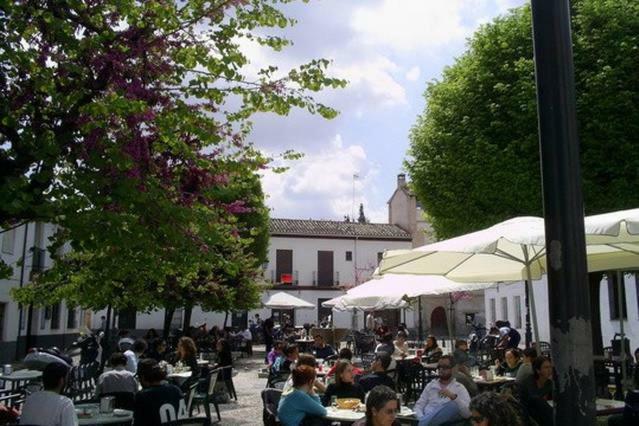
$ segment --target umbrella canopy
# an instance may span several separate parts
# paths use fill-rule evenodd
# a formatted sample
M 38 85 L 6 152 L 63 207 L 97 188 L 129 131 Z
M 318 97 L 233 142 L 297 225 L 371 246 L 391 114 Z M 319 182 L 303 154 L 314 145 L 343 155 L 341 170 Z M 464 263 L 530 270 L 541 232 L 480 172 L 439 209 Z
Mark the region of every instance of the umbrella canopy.
M 519 281 L 529 279 L 540 279 L 544 269 L 543 255 L 545 251 L 544 220 L 537 217 L 519 217 L 498 224 L 486 229 L 443 241 L 419 247 L 409 251 L 387 252 L 381 262 L 379 269 L 379 273 L 442 275 L 457 282 L 478 282 Z M 529 271 L 524 267 L 529 265 Z
M 639 209 L 631 209 L 590 216 L 585 218 L 585 231 L 587 244 L 607 244 L 624 247 L 625 243 L 639 243 Z M 633 249 L 631 245 L 632 250 L 636 250 L 636 245 Z
M 452 292 L 480 290 L 494 286 L 494 283 L 461 283 L 452 281 L 442 276 L 428 275 L 385 274 L 387 275 L 378 276 L 358 286 L 351 289 L 344 295 L 330 301 L 324 302 L 323 306 L 332 307 L 337 310 L 360 309 L 365 311 L 398 308 L 402 308 L 408 306 L 406 299 L 410 299 L 426 295 L 436 295 L 447 294 Z
M 263 303 L 264 307 L 274 309 L 314 309 L 315 305 L 285 292 L 279 292 L 270 296 L 267 301 Z

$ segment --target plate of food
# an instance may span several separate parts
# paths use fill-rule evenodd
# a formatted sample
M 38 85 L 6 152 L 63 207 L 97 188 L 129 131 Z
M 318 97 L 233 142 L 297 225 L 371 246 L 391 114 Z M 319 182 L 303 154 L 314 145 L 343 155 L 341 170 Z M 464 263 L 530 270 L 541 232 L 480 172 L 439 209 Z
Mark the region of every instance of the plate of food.
M 336 402 L 337 407 L 341 409 L 354 409 L 358 408 L 360 404 L 360 400 L 359 399 L 347 398 L 338 398 Z

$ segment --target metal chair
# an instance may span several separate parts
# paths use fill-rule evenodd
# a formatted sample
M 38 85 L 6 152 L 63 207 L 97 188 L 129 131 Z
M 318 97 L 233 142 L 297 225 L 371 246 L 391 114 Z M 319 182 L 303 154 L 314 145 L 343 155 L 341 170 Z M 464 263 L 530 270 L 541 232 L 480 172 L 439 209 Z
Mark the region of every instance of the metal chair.
M 233 368 L 232 366 L 223 366 L 225 367 L 220 367 L 221 371 L 222 378 L 229 394 L 229 397 L 235 399 L 236 401 L 238 400 L 236 391 L 234 385 L 232 376 Z

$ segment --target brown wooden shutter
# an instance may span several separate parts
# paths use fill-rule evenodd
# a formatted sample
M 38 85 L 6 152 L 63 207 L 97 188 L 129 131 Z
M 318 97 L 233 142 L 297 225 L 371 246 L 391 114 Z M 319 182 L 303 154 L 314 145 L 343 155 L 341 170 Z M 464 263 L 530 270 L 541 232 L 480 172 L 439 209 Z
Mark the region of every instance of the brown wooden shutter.
M 276 275 L 275 279 L 277 283 L 282 283 L 282 274 L 292 275 L 292 270 L 293 250 L 282 250 L 278 249 L 276 252 Z
M 333 251 L 318 251 L 318 286 L 331 286 L 334 284 Z

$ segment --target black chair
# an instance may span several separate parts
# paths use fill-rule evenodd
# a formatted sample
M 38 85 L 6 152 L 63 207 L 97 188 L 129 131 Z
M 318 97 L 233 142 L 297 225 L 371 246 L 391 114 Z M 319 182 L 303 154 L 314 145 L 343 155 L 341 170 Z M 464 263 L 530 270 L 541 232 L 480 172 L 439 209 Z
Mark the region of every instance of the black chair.
M 191 418 L 181 419 L 168 423 L 164 423 L 164 426 L 207 426 L 208 424 L 206 418 L 190 417 Z
M 364 370 L 368 370 L 372 367 L 371 366 L 375 359 L 376 355 L 375 353 L 362 353 L 361 356 L 361 360 L 362 367 Z
M 75 402 L 88 402 L 94 400 L 95 395 L 96 381 L 100 367 L 98 362 L 92 362 L 92 363 L 75 366 L 70 370 L 68 377 L 67 385 L 63 393 Z
M 411 365 L 407 366 L 405 373 L 403 387 L 405 402 L 417 401 L 428 383 L 439 376 L 432 374 L 420 363 L 410 363 Z
M 218 420 L 221 421 L 219 406 L 215 397 L 215 388 L 222 369 L 214 369 L 209 372 L 206 378 L 201 381 L 205 388 L 205 392 L 196 392 L 190 402 L 187 406 L 189 416 L 191 416 L 193 412 L 193 408 L 197 405 L 199 413 L 199 406 L 203 405 L 204 407 L 206 418 L 209 423 L 211 422 L 211 418 L 210 405 L 213 404 L 215 408 Z
M 263 403 L 263 422 L 264 426 L 277 426 L 281 424 L 277 418 L 277 410 L 282 393 L 282 390 L 268 388 L 261 391 L 261 396 Z
M 234 385 L 232 376 L 233 368 L 232 366 L 227 366 L 223 367 L 220 367 L 221 371 L 220 373 L 224 382 L 226 387 L 229 394 L 229 397 L 235 399 L 236 401 L 238 400 L 236 391 Z

